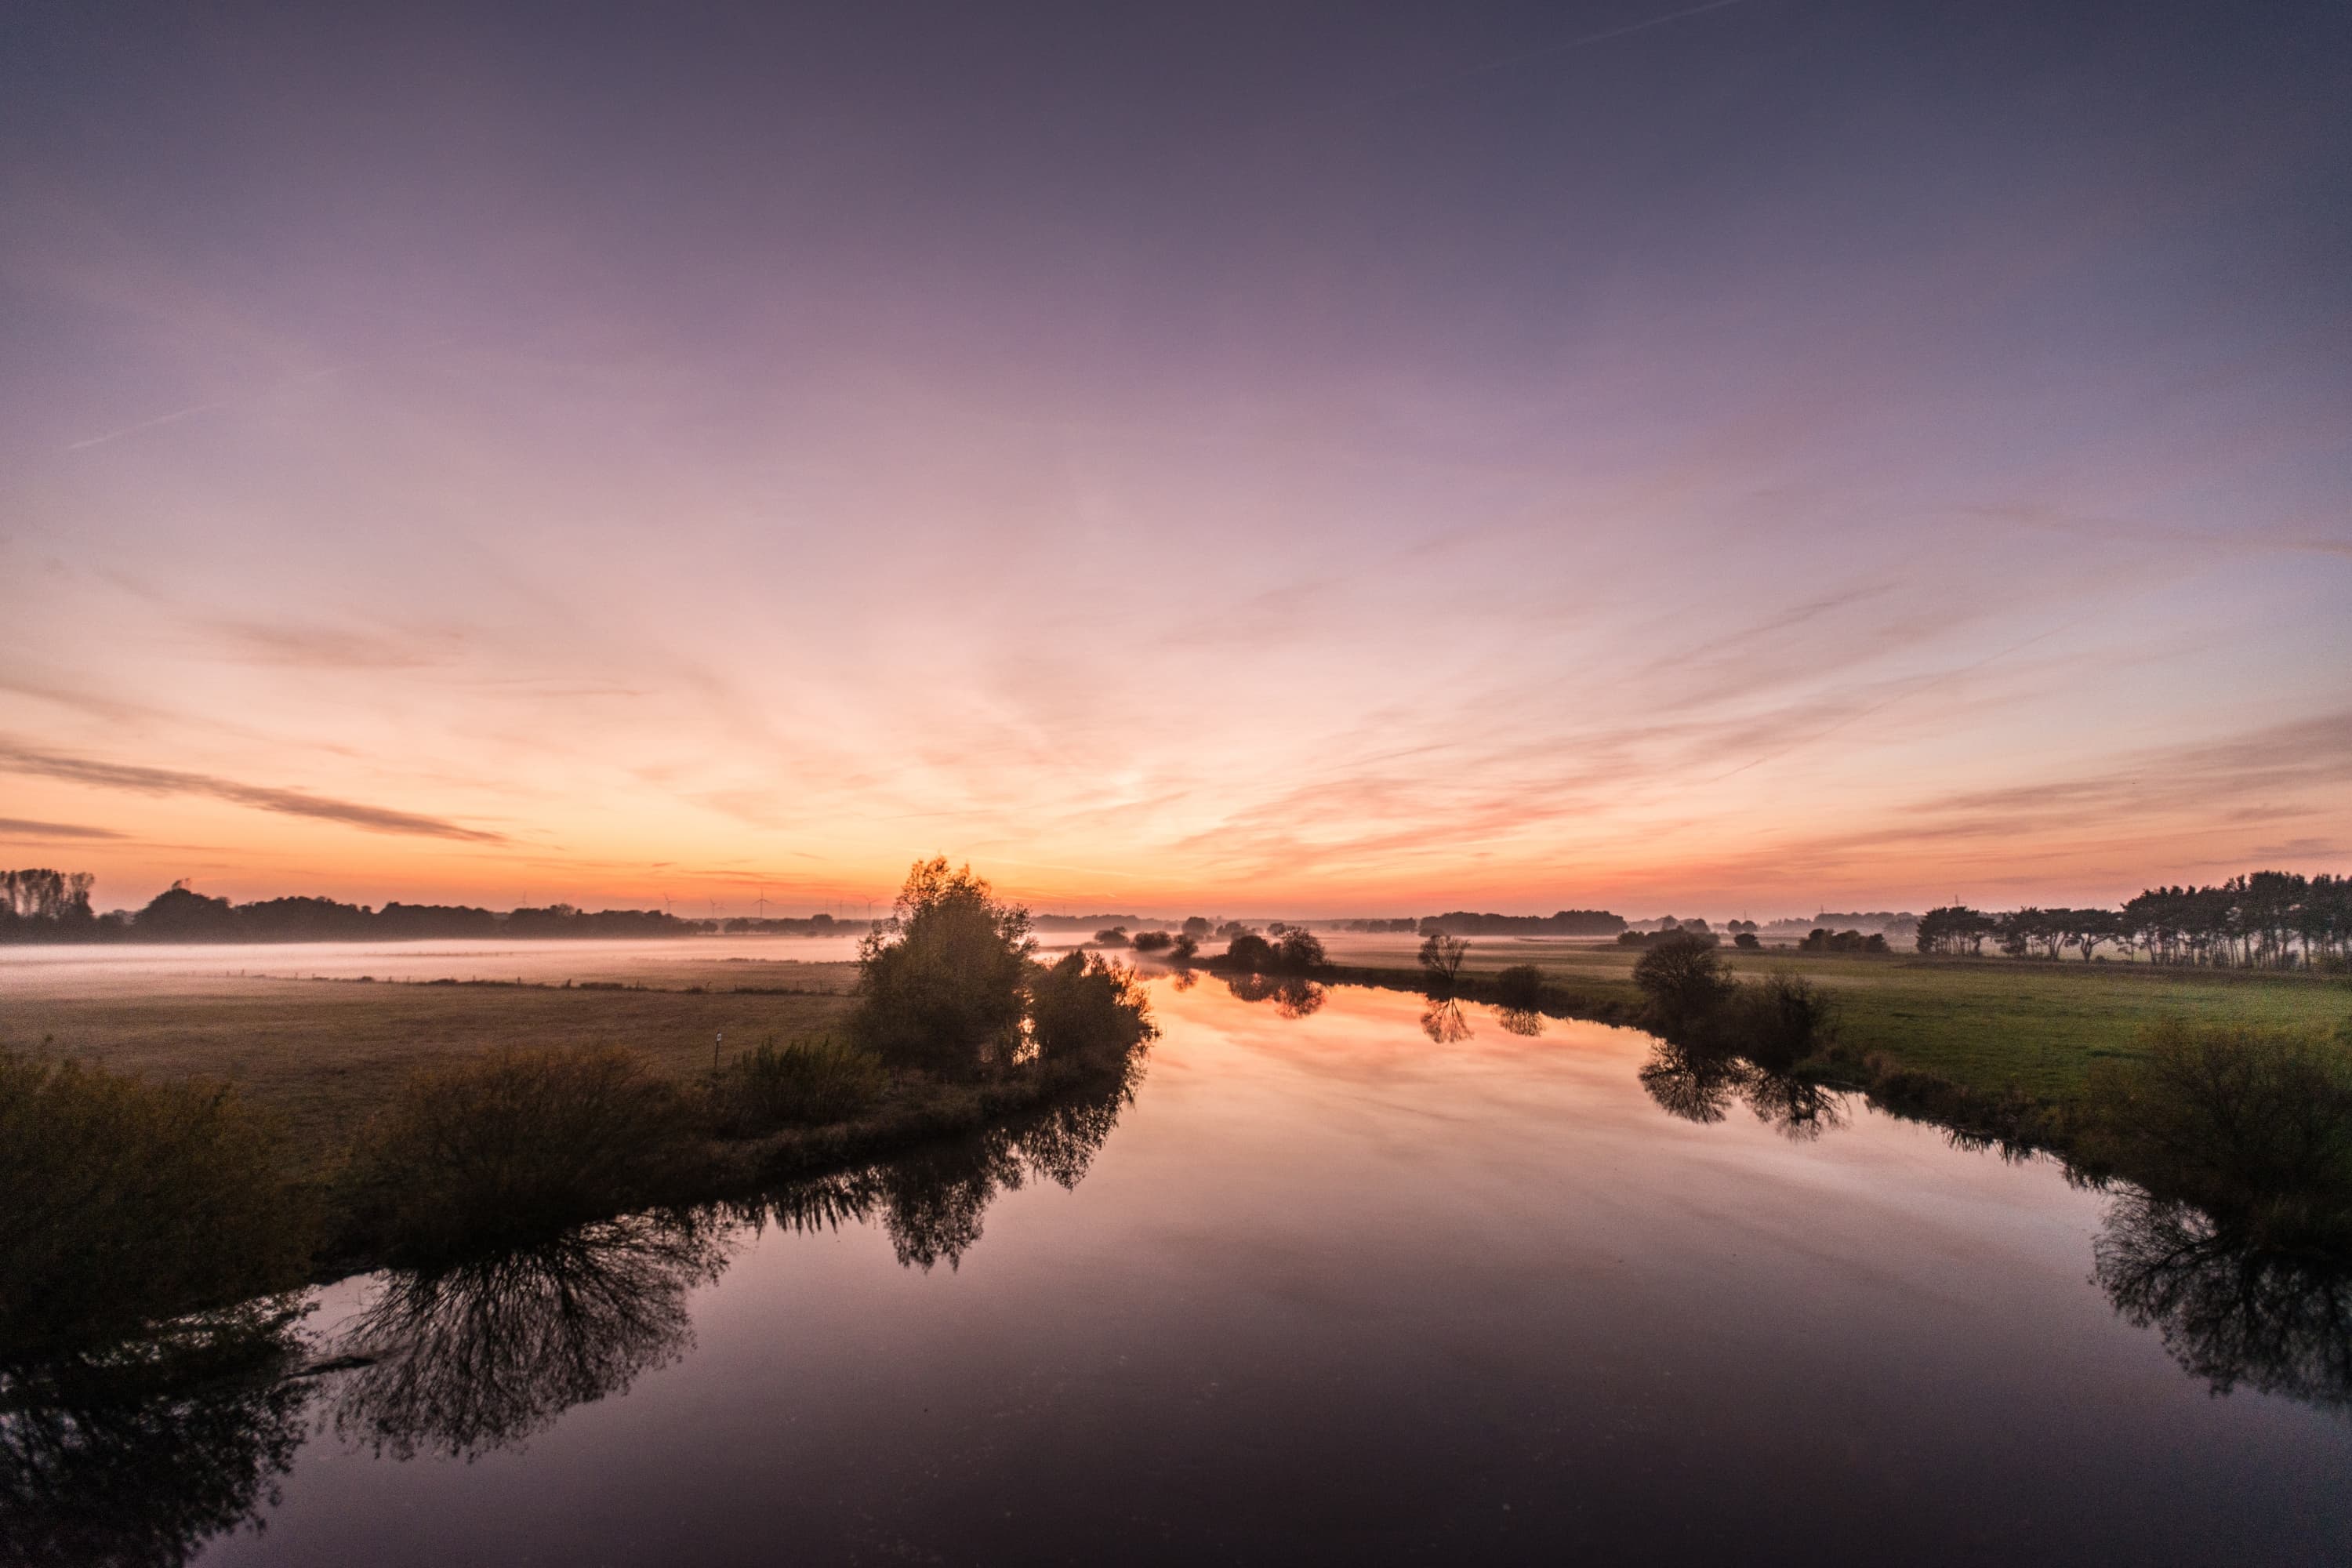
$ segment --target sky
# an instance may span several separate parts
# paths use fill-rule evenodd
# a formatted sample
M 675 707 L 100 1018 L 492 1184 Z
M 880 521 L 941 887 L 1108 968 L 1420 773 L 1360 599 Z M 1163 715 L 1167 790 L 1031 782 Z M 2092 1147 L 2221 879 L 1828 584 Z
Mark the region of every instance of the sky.
M 100 907 L 137 906 L 176 878 L 213 893 L 800 912 L 887 898 L 913 858 L 944 853 L 1045 909 L 1375 913 L 1604 907 L 1636 915 L 2091 902 L 2255 868 L 2352 871 L 2352 45 L 2343 5 L 1777 0 L 1496 5 L 89 6 L 26 2 L 0 12 L 0 863 L 93 870 Z

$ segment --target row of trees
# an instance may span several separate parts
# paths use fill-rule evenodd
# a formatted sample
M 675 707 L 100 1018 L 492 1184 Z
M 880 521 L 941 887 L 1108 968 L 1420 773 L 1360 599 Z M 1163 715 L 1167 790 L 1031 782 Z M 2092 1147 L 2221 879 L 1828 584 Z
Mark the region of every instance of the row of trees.
M 714 922 L 681 920 L 657 910 L 583 911 L 565 903 L 499 912 L 478 907 L 389 903 L 379 909 L 316 897 L 288 897 L 238 904 L 175 884 L 134 913 L 95 914 L 89 905 L 90 875 L 37 868 L 0 872 L 0 941 L 36 942 L 117 941 L 165 942 L 278 942 L 524 937 L 627 937 L 695 934 L 714 929 Z
M 2211 887 L 2177 886 L 2147 889 L 2117 909 L 2029 908 L 1996 914 L 1957 905 L 1932 910 L 1920 920 L 1916 943 L 1921 952 L 1979 954 L 1990 941 L 2009 955 L 2055 958 L 2078 951 L 2086 962 L 2106 945 L 2164 963 L 2266 968 L 2340 967 L 2352 963 L 2352 878 L 2259 870 Z
M 1525 935 L 1611 936 L 1626 930 L 1628 922 L 1622 917 L 1607 910 L 1561 910 L 1549 916 L 1520 916 L 1458 910 L 1422 918 L 1415 928 L 1421 935 L 1442 934 L 1452 936 Z

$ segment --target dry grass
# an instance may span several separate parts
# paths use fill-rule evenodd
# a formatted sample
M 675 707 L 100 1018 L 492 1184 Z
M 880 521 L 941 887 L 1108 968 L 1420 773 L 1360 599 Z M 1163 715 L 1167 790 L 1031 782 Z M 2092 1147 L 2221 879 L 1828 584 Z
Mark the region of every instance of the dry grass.
M 198 1077 L 233 1081 L 247 1103 L 278 1115 L 298 1151 L 339 1152 L 421 1066 L 494 1049 L 621 1046 L 639 1055 L 658 1073 L 683 1082 L 709 1070 L 714 1035 L 725 1035 L 724 1055 L 732 1057 L 764 1037 L 819 1035 L 838 1026 L 849 1003 L 846 996 L 386 984 L 331 981 L 212 981 L 83 997 L 0 997 L 0 1044 L 166 1081 Z M 843 984 L 848 965 L 809 965 L 802 983 Z

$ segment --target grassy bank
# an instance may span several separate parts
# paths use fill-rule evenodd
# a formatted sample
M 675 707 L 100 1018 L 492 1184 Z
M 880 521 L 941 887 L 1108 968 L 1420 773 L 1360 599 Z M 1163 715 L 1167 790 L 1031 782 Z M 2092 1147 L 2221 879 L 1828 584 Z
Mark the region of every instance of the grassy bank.
M 2352 1015 L 2352 981 L 2317 974 L 2179 970 L 2153 965 L 1907 955 L 1751 953 L 1725 949 L 1726 961 L 1744 979 L 1791 973 L 1831 993 L 1839 1005 L 1841 1038 L 1848 1047 L 1990 1096 L 2016 1092 L 2053 1103 L 2079 1092 L 2098 1063 L 2139 1059 L 2150 1029 L 2166 1022 L 2332 1031 Z M 1619 1024 L 1638 1020 L 1643 1000 L 1632 979 L 1639 950 L 1552 942 L 1475 940 L 1458 985 L 1465 999 L 1487 1000 L 1494 975 L 1507 965 L 1534 963 L 1543 970 L 1553 994 L 1545 1010 Z M 1408 988 L 1423 984 L 1409 942 L 1349 944 L 1321 979 Z

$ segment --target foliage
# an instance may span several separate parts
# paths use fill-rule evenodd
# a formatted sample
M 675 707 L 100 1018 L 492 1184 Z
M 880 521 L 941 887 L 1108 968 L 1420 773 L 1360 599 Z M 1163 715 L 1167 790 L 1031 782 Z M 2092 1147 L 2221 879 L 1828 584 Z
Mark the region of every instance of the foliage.
M 1518 964 L 1507 967 L 1498 973 L 1493 982 L 1495 1001 L 1498 1006 L 1513 1011 L 1533 1013 L 1542 1005 L 1546 984 L 1544 973 L 1533 964 Z
M 1633 977 L 1658 1022 L 1668 1033 L 1685 1030 L 1708 1018 L 1729 993 L 1734 983 L 1711 941 L 1694 933 L 1675 932 L 1655 942 L 1635 965 Z
M 1098 1059 L 1118 1058 L 1157 1035 L 1143 986 L 1130 971 L 1110 964 L 1099 956 L 1073 952 L 1037 973 L 1031 984 L 1031 1031 L 1041 1058 L 1048 1062 L 1081 1058 Z
M 971 1077 L 988 1068 L 1009 1065 L 1020 1044 L 1033 941 L 1027 910 L 997 901 L 988 883 L 965 868 L 950 871 L 944 858 L 915 863 L 895 903 L 892 920 L 869 934 L 860 947 L 857 1007 L 852 1016 L 853 1036 L 890 1066 L 919 1068 L 948 1077 Z
M 1093 941 L 1097 945 L 1108 948 L 1123 948 L 1130 945 L 1130 940 L 1124 927 L 1113 927 L 1096 931 Z
M 2124 1173 L 2159 1197 L 2182 1200 L 2265 1233 L 2352 1237 L 2352 1059 L 2340 1047 L 2308 1034 L 2227 1025 L 2193 1027 L 2175 1022 L 2152 1029 L 2144 1060 L 2095 1068 L 2076 1111 L 2077 1146 L 2087 1163 Z
M 1229 964 L 1251 973 L 1272 973 L 1278 967 L 1276 952 L 1273 943 L 1255 932 L 1244 931 L 1232 937 L 1224 958 Z
M 1321 941 L 1303 927 L 1293 926 L 1282 931 L 1276 952 L 1277 966 L 1286 973 L 1300 973 L 1323 966 L 1327 962 L 1326 951 Z
M 1735 933 L 1733 940 L 1734 946 L 1742 951 L 1753 952 L 1760 949 L 1761 945 L 1760 939 L 1754 931 L 1744 931 Z
M 763 1133 L 786 1126 L 820 1124 L 850 1119 L 871 1105 L 887 1089 L 887 1076 L 877 1056 L 850 1041 L 836 1041 L 829 1035 L 815 1040 L 799 1040 L 779 1047 L 772 1037 L 731 1061 L 715 1075 L 709 1089 L 713 1123 L 723 1131 L 741 1135 Z
M 1136 951 L 1143 952 L 1163 952 L 1171 948 L 1178 940 L 1173 934 L 1165 931 L 1148 931 L 1135 934 L 1132 944 Z
M 1727 1041 L 1768 1070 L 1784 1071 L 1827 1047 L 1834 1035 L 1835 1009 L 1832 997 L 1803 978 L 1788 973 L 1775 973 L 1758 984 L 1738 987 L 1726 1024 Z
M 678 1089 L 627 1050 L 609 1047 L 575 1050 L 505 1050 L 421 1070 L 362 1138 L 351 1174 L 362 1223 L 395 1258 L 436 1259 L 494 1245 L 539 1240 L 569 1226 L 659 1200 L 677 1183 L 692 1131 L 691 1109 Z
M 1197 957 L 1199 947 L 1199 939 L 1188 931 L 1175 939 L 1169 949 L 1171 959 L 1180 965 L 1188 964 Z
M 277 1126 L 246 1109 L 231 1089 L 192 1083 L 155 1084 L 99 1069 L 0 1052 L 0 1343 L 20 1349 L 48 1343 L 95 1342 L 140 1331 L 154 1320 L 278 1289 L 301 1275 L 313 1242 L 310 1211 L 288 1193 Z
M 1799 942 L 1799 951 L 1808 952 L 1852 952 L 1885 953 L 1891 950 L 1883 932 L 1865 933 L 1853 930 L 1832 931 L 1825 928 L 1816 928 Z

